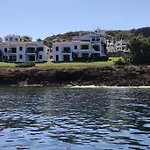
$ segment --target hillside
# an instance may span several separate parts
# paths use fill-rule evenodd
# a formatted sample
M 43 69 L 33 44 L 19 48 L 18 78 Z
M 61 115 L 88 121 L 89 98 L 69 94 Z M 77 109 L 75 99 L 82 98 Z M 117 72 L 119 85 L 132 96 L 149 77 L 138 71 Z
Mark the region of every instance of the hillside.
M 145 37 L 150 37 L 150 27 L 145 27 L 141 28 L 128 30 L 112 30 L 106 31 L 106 38 L 109 39 L 119 40 L 120 39 L 129 40 L 133 37 L 135 36 L 142 35 Z M 93 31 L 76 31 L 74 32 L 68 32 L 63 34 L 53 35 L 45 38 L 43 41 L 45 44 L 51 47 L 52 45 L 53 40 L 57 39 L 58 41 L 61 40 L 72 40 L 70 39 L 74 36 L 79 36 L 79 34 L 85 35 L 84 34 L 90 33 Z

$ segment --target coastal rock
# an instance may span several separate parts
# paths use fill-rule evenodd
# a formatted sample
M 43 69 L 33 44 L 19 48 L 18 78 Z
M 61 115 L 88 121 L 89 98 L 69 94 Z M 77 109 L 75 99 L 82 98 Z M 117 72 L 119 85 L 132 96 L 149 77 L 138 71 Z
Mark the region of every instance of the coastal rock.
M 0 70 L 0 85 L 34 85 L 53 86 L 76 85 L 84 85 L 113 86 L 150 86 L 150 67 L 148 66 L 126 66 L 118 67 L 114 66 L 111 66 L 107 67 L 46 67 L 40 68 L 36 67 L 30 68 L 9 68 L 1 67 Z

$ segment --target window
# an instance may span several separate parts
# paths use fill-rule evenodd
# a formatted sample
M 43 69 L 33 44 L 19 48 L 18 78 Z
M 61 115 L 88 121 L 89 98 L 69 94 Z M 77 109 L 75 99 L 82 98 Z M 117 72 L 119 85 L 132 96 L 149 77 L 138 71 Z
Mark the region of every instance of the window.
M 43 51 L 43 47 L 37 47 L 37 51 Z
M 34 55 L 30 55 L 28 58 L 29 61 L 35 61 L 35 56 Z
M 77 49 L 77 46 L 75 44 L 74 49 Z
M 59 61 L 59 55 L 56 55 L 56 61 Z
M 9 40 L 10 41 L 12 42 L 13 41 L 13 37 L 10 37 Z
M 59 51 L 59 47 L 56 47 L 56 51 Z
M 98 45 L 94 45 L 92 46 L 95 51 L 100 51 L 100 46 Z
M 7 48 L 4 48 L 4 52 L 7 53 Z
M 71 53 L 70 47 L 64 47 L 63 52 L 64 53 Z
M 72 53 L 72 57 L 74 58 L 78 58 L 78 54 L 76 53 Z
M 42 55 L 39 55 L 39 59 L 42 59 Z
M 19 59 L 22 59 L 24 57 L 21 55 L 19 55 Z
M 26 51 L 26 53 L 36 53 L 36 51 L 34 47 L 28 47 Z
M 17 51 L 17 49 L 15 48 L 10 48 L 10 53 L 16 53 Z
M 95 41 L 95 38 L 92 38 L 92 41 Z
M 81 45 L 81 49 L 89 49 L 89 45 Z
M 82 56 L 84 58 L 88 58 L 89 56 L 89 54 L 87 53 L 83 53 Z
M 20 51 L 22 50 L 22 47 L 19 47 Z
M 6 40 L 7 41 L 8 41 L 7 37 Z
M 16 56 L 9 56 L 9 61 L 15 62 L 16 60 Z
M 15 37 L 15 41 L 18 41 L 17 37 L 16 39 Z

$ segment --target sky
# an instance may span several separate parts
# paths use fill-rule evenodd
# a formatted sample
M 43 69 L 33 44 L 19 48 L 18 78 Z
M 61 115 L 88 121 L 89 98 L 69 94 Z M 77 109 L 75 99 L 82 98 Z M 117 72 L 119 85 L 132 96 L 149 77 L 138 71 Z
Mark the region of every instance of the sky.
M 31 36 L 35 40 L 39 38 L 43 39 L 49 36 L 56 34 L 63 33 L 71 31 L 90 30 L 90 31 L 94 30 L 98 27 L 105 30 L 113 29 L 123 29 L 121 30 L 150 26 L 150 0 L 0 0 L 1 21 L 0 22 L 0 38 L 8 34 L 14 34 L 27 35 Z

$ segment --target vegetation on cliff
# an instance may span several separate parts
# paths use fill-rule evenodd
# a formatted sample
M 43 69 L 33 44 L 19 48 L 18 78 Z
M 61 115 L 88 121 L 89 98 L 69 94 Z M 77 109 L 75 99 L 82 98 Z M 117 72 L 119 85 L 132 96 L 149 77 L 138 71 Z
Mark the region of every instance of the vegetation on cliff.
M 132 38 L 130 41 L 128 46 L 131 52 L 131 57 L 130 55 L 131 61 L 131 63 L 136 64 L 150 64 L 150 37 L 148 38 L 144 37 L 140 35 L 140 36 Z
M 124 39 L 125 40 L 129 40 L 136 36 L 143 35 L 143 37 L 150 37 L 150 27 L 145 27 L 137 29 L 125 30 L 110 30 L 106 31 L 106 37 L 107 39 L 116 40 Z M 46 45 L 51 47 L 52 45 L 53 40 L 57 39 L 58 41 L 61 40 L 71 40 L 73 36 L 79 36 L 80 34 L 82 35 L 93 32 L 91 31 L 77 31 L 73 32 L 69 32 L 62 34 L 55 35 L 47 37 L 42 41 L 46 44 Z

